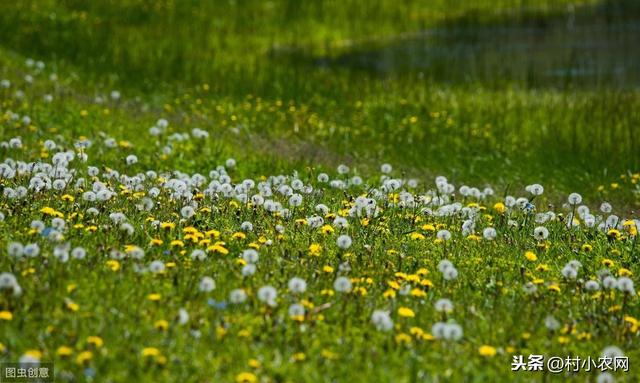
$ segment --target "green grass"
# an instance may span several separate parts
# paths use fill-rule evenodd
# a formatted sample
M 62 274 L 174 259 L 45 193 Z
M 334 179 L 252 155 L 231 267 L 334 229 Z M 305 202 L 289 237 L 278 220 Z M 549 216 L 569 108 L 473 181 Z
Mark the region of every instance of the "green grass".
M 580 88 L 574 89 L 535 88 L 535 84 L 471 82 L 450 85 L 412 71 L 381 78 L 346 68 L 318 68 L 272 57 L 273 47 L 288 46 L 320 56 L 349 50 L 343 41 L 375 40 L 439 25 L 472 27 L 483 24 L 513 22 L 529 23 L 566 14 L 566 4 L 555 2 L 420 2 L 364 4 L 357 2 L 202 2 L 84 2 L 27 1 L 0 6 L 0 26 L 4 47 L 28 57 L 48 59 L 67 72 L 80 71 L 82 80 L 104 87 L 115 87 L 157 108 L 179 98 L 187 105 L 197 96 L 203 100 L 199 110 L 214 122 L 226 127 L 235 123 L 229 120 L 232 109 L 247 132 L 264 138 L 308 143 L 341 158 L 363 160 L 383 158 L 427 174 L 446 172 L 463 180 L 498 183 L 531 182 L 549 178 L 564 192 L 613 182 L 618 175 L 637 169 L 638 91 L 633 89 Z M 258 98 L 267 106 L 279 102 L 296 105 L 296 111 L 269 113 L 254 109 Z M 574 3 L 578 12 L 599 14 L 597 2 Z M 621 12 L 611 4 L 611 18 L 632 18 L 638 14 L 631 4 L 626 6 L 633 11 Z M 205 82 L 210 87 L 208 92 L 198 91 Z M 223 113 L 216 112 L 212 106 L 223 105 Z M 407 123 L 415 115 L 416 123 Z
M 550 375 L 510 372 L 512 356 L 529 354 L 599 356 L 605 346 L 618 345 L 630 359 L 631 373 L 615 373 L 619 381 L 636 381 L 638 296 L 617 291 L 586 292 L 584 281 L 601 279 L 600 270 L 636 280 L 638 249 L 632 227 L 640 201 L 639 149 L 640 96 L 635 86 L 549 84 L 532 77 L 477 76 L 480 64 L 446 61 L 431 73 L 409 67 L 378 73 L 339 60 L 405 43 L 401 37 L 434 28 L 471 30 L 504 25 L 524 26 L 565 22 L 570 4 L 586 21 L 626 22 L 640 17 L 634 2 L 568 1 L 306 1 L 61 1 L 43 0 L 0 3 L 0 78 L 12 81 L 9 89 L 0 88 L 0 142 L 22 137 L 22 149 L 0 148 L 1 159 L 50 162 L 54 154 L 88 138 L 87 164 L 75 160 L 68 166 L 89 181 L 87 165 L 101 169 L 98 178 L 117 193 L 109 203 L 90 203 L 81 198 L 88 187 L 33 193 L 22 199 L 9 199 L 5 190 L 29 185 L 29 175 L 0 180 L 0 272 L 14 273 L 24 293 L 19 296 L 0 290 L 0 312 L 12 319 L 0 319 L 0 361 L 14 361 L 36 349 L 42 361 L 55 361 L 59 381 L 115 381 L 234 381 L 245 371 L 265 382 L 334 381 L 535 381 L 586 381 L 597 374 Z M 172 199 L 165 188 L 152 211 L 140 211 L 137 206 L 161 180 L 146 180 L 139 195 L 103 175 L 111 169 L 130 176 L 147 171 L 206 175 L 229 158 L 236 158 L 238 167 L 228 170 L 234 182 L 282 174 L 314 187 L 288 218 L 221 196 L 204 196 L 194 218 L 180 218 L 185 199 Z M 496 194 L 481 200 L 456 193 L 449 200 L 479 210 L 475 220 L 477 238 L 460 231 L 466 216 L 431 216 L 395 203 L 398 193 L 381 193 L 376 202 L 383 209 L 377 218 L 347 217 L 350 227 L 326 234 L 305 224 L 319 202 L 328 205 L 327 225 L 358 198 L 380 187 L 380 163 L 394 164 L 393 177 L 420 180 L 417 187 L 405 187 L 416 199 L 434 188 L 433 177 L 445 174 L 454 185 L 492 186 Z M 626 225 L 617 231 L 589 229 L 581 216 L 579 227 L 567 228 L 566 194 L 579 191 L 595 216 L 601 201 L 610 201 Z M 219 231 L 226 256 L 210 249 L 205 261 L 190 260 L 191 251 L 211 245 L 185 240 L 184 228 Z M 345 180 L 334 169 L 344 162 L 366 183 L 339 191 L 315 180 L 320 171 Z M 508 195 L 529 197 L 537 214 L 551 209 L 560 215 L 542 225 L 527 211 L 514 207 L 502 213 L 497 205 Z M 33 219 L 52 225 L 46 206 L 64 214 L 64 239 L 51 240 L 29 227 Z M 461 341 L 429 340 L 432 325 L 441 320 L 455 321 L 465 330 Z M 250 246 L 259 247 L 258 272 L 252 277 L 241 277 L 241 252 Z M 56 245 L 66 243 L 87 249 L 86 259 L 64 262 L 53 255 Z M 42 254 L 34 258 L 7 256 L 10 242 L 39 243 Z M 208 131 L 209 139 L 173 142 L 171 153 L 163 153 L 170 134 L 191 132 L 194 127 Z M 376 309 L 388 310 L 396 326 L 389 332 L 377 331 L 370 318 Z M 226 301 L 232 289 L 243 288 L 250 296 L 245 304 L 216 308 L 207 300 Z M 258 288 L 268 283 L 278 289 L 278 306 L 270 308 L 256 298 Z M 145 259 L 121 258 L 115 271 L 111 250 L 124 251 L 128 244 L 145 249 Z M 450 259 L 460 273 L 456 281 L 445 281 L 437 266 L 442 259 Z M 125 213 L 134 230 L 129 237 L 108 219 L 113 212 Z M 350 276 L 356 289 L 348 294 L 335 293 L 333 283 L 338 275 Z M 303 322 L 288 317 L 288 307 L 304 299 L 309 302 Z M 310 285 L 304 294 L 289 294 L 286 282 L 297 275 Z M 562 276 L 562 268 L 574 258 L 582 263 L 575 281 Z M 148 131 L 160 117 L 170 121 L 167 134 L 153 138 Z M 160 274 L 135 272 L 156 260 L 172 266 Z M 545 195 L 533 199 L 522 189 L 533 182 L 545 185 Z M 197 291 L 202 276 L 214 277 L 217 287 L 210 294 Z M 452 313 L 436 313 L 434 303 L 448 297 L 455 305 Z M 351 235 L 353 246 L 345 251 L 335 246 L 339 234 Z M 424 297 L 399 294 L 396 283 L 426 292 Z M 549 240 L 536 240 L 532 234 L 537 225 L 549 228 Z M 244 239 L 234 238 L 244 220 L 255 227 Z M 449 229 L 454 237 L 445 244 L 435 239 L 437 230 Z M 29 57 L 46 62 L 43 72 L 24 65 Z M 480 238 L 488 226 L 498 230 L 494 241 Z M 561 324 L 551 331 L 543 323 L 550 314 Z M 152 220 L 176 224 L 171 230 L 154 228 Z M 191 314 L 183 326 L 176 318 L 181 307 Z M 539 291 L 527 295 L 522 288 L 535 280 Z M 480 356 L 482 345 L 492 346 L 497 355 Z M 308 254 L 311 243 L 323 247 L 319 257 Z M 416 317 L 400 317 L 400 307 L 411 308 Z M 30 124 L 10 118 L 12 113 L 32 118 Z M 57 149 L 43 150 L 46 139 L 56 141 Z M 114 88 L 123 92 L 119 101 L 108 98 Z M 159 355 L 141 356 L 146 347 L 156 348 Z M 139 161 L 126 166 L 126 156 L 135 154 Z M 86 210 L 95 204 L 101 213 L 93 217 Z M 105 345 L 90 344 L 90 336 L 99 336 Z M 106 138 L 116 139 L 116 148 L 106 148 Z M 524 252 L 533 251 L 538 259 L 528 261 Z M 500 73 L 499 58 L 488 57 Z M 148 299 L 153 293 L 162 295 L 157 303 Z M 275 196 L 286 208 L 289 198 Z M 348 260 L 351 271 L 338 270 Z

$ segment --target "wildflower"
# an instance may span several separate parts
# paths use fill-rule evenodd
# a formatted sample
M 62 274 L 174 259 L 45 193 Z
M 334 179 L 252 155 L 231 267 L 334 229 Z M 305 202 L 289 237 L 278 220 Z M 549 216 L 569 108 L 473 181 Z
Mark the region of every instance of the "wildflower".
M 411 318 L 415 317 L 415 313 L 410 308 L 404 307 L 400 307 L 398 310 L 398 315 L 402 317 Z
M 337 240 L 337 244 L 339 248 L 344 250 L 349 248 L 352 244 L 352 239 L 347 235 L 340 235 Z
M 253 373 L 249 372 L 243 372 L 236 375 L 235 382 L 238 383 L 255 383 L 259 380 L 258 379 Z
M 162 297 L 161 294 L 156 293 L 152 293 L 147 296 L 147 299 L 154 302 L 160 301 Z
M 526 251 L 525 254 L 525 258 L 530 261 L 533 262 L 534 262 L 538 259 L 535 253 L 531 251 Z
M 155 274 L 159 274 L 164 272 L 165 270 L 165 264 L 161 261 L 157 260 L 153 260 L 149 266 L 149 271 Z
M 506 207 L 502 202 L 498 202 L 494 204 L 493 209 L 499 214 L 504 214 L 506 211 Z
M 336 292 L 347 293 L 351 291 L 352 289 L 352 284 L 348 277 L 347 278 L 342 276 L 337 278 L 334 282 L 334 289 Z
M 160 351 L 157 348 L 153 347 L 146 347 L 142 349 L 141 354 L 144 357 L 156 357 L 160 355 Z
M 161 331 L 165 331 L 168 329 L 169 325 L 169 323 L 165 320 L 156 320 L 158 321 L 154 322 L 154 326 L 157 330 Z
M 304 320 L 305 310 L 304 306 L 296 303 L 291 305 L 288 310 L 289 317 L 290 317 L 295 320 L 301 321 Z
M 11 311 L 3 310 L 4 311 L 0 311 L 0 320 L 6 321 L 10 321 L 13 319 L 13 315 Z
M 541 226 L 534 228 L 534 238 L 539 241 L 541 241 L 547 239 L 549 235 L 549 233 L 548 229 L 542 226 Z
M 267 285 L 260 288 L 259 289 L 257 295 L 259 300 L 263 302 L 272 307 L 276 306 L 277 290 L 273 287 L 269 285 Z
M 90 361 L 93 357 L 93 353 L 90 351 L 81 351 L 76 358 L 76 363 L 80 365 L 83 365 Z
M 584 285 L 586 291 L 591 291 L 589 292 L 598 291 L 600 288 L 600 286 L 598 282 L 594 280 L 588 280 L 590 281 L 586 281 Z
M 70 347 L 64 346 L 59 346 L 56 352 L 58 356 L 63 357 L 67 357 L 71 355 L 72 355 L 73 351 Z
M 577 205 L 581 203 L 582 201 L 582 197 L 580 194 L 576 193 L 571 193 L 568 197 L 568 203 L 571 205 Z
M 201 280 L 199 284 L 199 290 L 206 293 L 210 292 L 214 290 L 216 285 L 213 279 L 209 277 L 205 276 Z
M 497 351 L 494 347 L 487 345 L 481 345 L 483 346 L 479 347 L 478 352 L 481 356 L 486 357 L 492 357 L 496 355 Z
M 306 291 L 307 284 L 306 283 L 303 279 L 296 277 L 293 278 L 288 281 L 288 287 L 290 291 L 294 294 L 298 294 L 303 293 Z
M 435 304 L 434 306 L 436 310 L 436 311 L 443 312 L 451 312 L 453 309 L 453 303 L 448 299 L 442 298 L 444 299 L 439 299 Z
M 615 346 L 606 346 L 602 351 L 600 356 L 612 359 L 617 358 L 624 357 L 624 353 L 619 347 Z
M 490 227 L 489 228 L 485 228 L 483 231 L 483 237 L 487 240 L 493 240 L 496 238 L 497 234 L 496 230 L 494 228 Z
M 87 337 L 87 343 L 97 348 L 101 348 L 103 346 L 104 342 L 99 336 L 91 336 Z
M 622 277 L 618 279 L 617 284 L 617 289 L 625 293 L 633 294 L 635 295 L 634 283 L 633 282 L 630 278 L 626 277 Z
M 545 318 L 544 323 L 548 330 L 549 329 L 550 331 L 554 331 L 560 328 L 560 322 L 552 316 L 550 315 Z
M 371 320 L 375 327 L 380 331 L 390 331 L 393 327 L 393 322 L 388 312 L 380 310 L 375 310 L 371 316 Z
M 254 249 L 245 249 L 242 254 L 242 258 L 245 262 L 254 264 L 258 262 L 259 258 L 259 256 L 258 252 Z
M 322 246 L 316 243 L 314 243 L 309 246 L 308 251 L 310 256 L 318 256 L 321 254 L 322 250 Z
M 443 241 L 447 241 L 450 240 L 452 235 L 451 234 L 448 230 L 441 230 L 437 232 L 436 237 L 441 240 Z
M 246 299 L 247 296 L 245 291 L 241 289 L 235 289 L 230 292 L 229 297 L 229 301 L 234 304 L 238 304 L 243 303 Z

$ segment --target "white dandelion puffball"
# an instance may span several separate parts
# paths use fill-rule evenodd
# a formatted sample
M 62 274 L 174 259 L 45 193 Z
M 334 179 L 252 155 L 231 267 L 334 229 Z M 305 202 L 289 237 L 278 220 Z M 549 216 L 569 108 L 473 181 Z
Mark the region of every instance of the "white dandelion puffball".
M 340 235 L 337 239 L 336 243 L 339 248 L 345 250 L 349 248 L 352 244 L 352 240 L 350 236 L 346 235 Z
M 580 194 L 576 193 L 571 193 L 568 197 L 568 199 L 567 200 L 570 205 L 577 205 L 581 203 L 582 201 L 582 197 Z
M 201 279 L 201 280 L 199 284 L 199 291 L 207 293 L 212 291 L 216 288 L 215 281 L 210 277 L 206 276 Z
M 389 331 L 393 329 L 393 322 L 390 316 L 388 311 L 379 310 L 375 310 L 372 314 L 371 319 L 372 322 L 378 331 Z
M 349 278 L 342 276 L 337 278 L 334 282 L 334 290 L 338 292 L 345 293 L 349 293 L 352 289 L 352 284 Z
M 291 292 L 295 294 L 303 293 L 306 291 L 307 285 L 306 281 L 304 279 L 296 277 L 294 277 L 290 279 L 288 283 L 288 287 L 290 291 Z
M 263 302 L 270 306 L 276 306 L 277 291 L 275 288 L 269 285 L 265 285 L 267 286 L 260 287 L 257 293 L 258 299 Z

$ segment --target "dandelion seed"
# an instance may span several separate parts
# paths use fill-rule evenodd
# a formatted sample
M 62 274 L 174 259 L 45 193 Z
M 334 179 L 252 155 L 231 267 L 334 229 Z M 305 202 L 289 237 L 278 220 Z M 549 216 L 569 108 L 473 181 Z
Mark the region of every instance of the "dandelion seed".
M 389 331 L 393 329 L 393 322 L 390 316 L 388 311 L 379 310 L 375 310 L 372 314 L 371 319 L 372 322 L 378 331 Z
M 242 255 L 242 259 L 246 262 L 250 264 L 254 264 L 258 262 L 259 258 L 259 256 L 258 252 L 254 249 L 247 249 L 243 251 Z
M 352 288 L 352 284 L 349 278 L 341 276 L 337 278 L 334 282 L 334 290 L 341 293 L 347 293 L 351 292 Z
M 300 294 L 305 292 L 307 287 L 306 281 L 300 278 L 296 277 L 290 279 L 288 283 L 288 287 L 291 293 L 296 294 Z
M 560 322 L 552 316 L 548 315 L 545 319 L 544 321 L 545 327 L 551 331 L 555 331 L 559 329 L 560 327 Z
M 229 297 L 229 301 L 234 304 L 238 304 L 242 303 L 246 301 L 247 296 L 245 291 L 241 289 L 235 289 L 230 292 Z
M 156 274 L 163 273 L 165 270 L 165 265 L 162 261 L 156 260 L 152 262 L 151 263 L 149 267 L 149 271 Z
M 276 306 L 277 290 L 273 287 L 269 285 L 267 285 L 260 288 L 259 289 L 257 295 L 259 300 L 265 303 L 270 306 L 274 307 Z
M 444 312 L 447 313 L 453 311 L 453 304 L 449 299 L 443 298 L 444 299 L 439 299 L 435 304 L 434 306 L 436 311 L 440 312 Z
M 303 305 L 297 303 L 289 306 L 288 311 L 288 315 L 293 318 L 304 317 L 305 313 L 305 309 Z
M 533 235 L 536 240 L 541 241 L 547 239 L 549 235 L 549 232 L 547 228 L 542 226 L 541 226 L 534 228 L 534 232 Z
M 214 280 L 210 277 L 206 276 L 201 279 L 201 280 L 199 284 L 199 291 L 206 293 L 210 292 L 214 290 L 216 286 Z
M 485 228 L 483 231 L 483 237 L 487 240 L 493 240 L 496 238 L 497 234 L 496 230 L 494 228 L 490 227 L 489 228 Z
M 567 200 L 570 205 L 577 205 L 581 203 L 582 201 L 582 197 L 580 194 L 576 193 L 571 193 L 568 197 L 568 199 Z
M 352 238 L 347 235 L 342 235 L 337 238 L 337 246 L 341 249 L 345 250 L 352 246 Z

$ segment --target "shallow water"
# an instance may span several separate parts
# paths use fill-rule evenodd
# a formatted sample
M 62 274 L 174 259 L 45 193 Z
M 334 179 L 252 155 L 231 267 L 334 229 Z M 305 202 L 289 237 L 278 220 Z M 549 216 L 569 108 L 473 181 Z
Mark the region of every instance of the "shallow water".
M 326 56 L 306 56 L 306 60 L 300 60 L 301 51 L 288 53 L 297 55 L 295 62 L 302 62 L 324 68 L 347 68 L 380 76 L 400 75 L 414 73 L 438 81 L 454 83 L 478 83 L 493 84 L 514 83 L 532 87 L 540 86 L 575 87 L 632 88 L 640 87 L 640 17 L 612 17 L 592 9 L 587 14 L 583 11 L 569 13 L 544 19 L 534 19 L 528 22 L 467 25 L 451 24 L 407 35 L 391 37 L 383 41 L 365 41 L 351 45 L 348 49 Z

